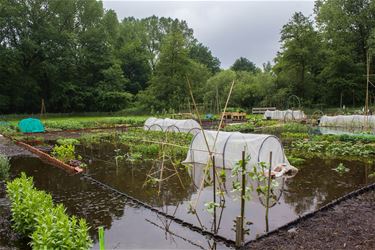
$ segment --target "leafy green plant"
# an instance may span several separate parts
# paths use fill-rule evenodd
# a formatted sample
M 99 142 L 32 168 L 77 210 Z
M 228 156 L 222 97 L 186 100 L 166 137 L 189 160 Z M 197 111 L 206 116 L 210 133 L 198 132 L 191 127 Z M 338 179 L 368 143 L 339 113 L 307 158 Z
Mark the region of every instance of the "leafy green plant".
M 350 169 L 345 167 L 343 163 L 341 163 L 335 168 L 331 170 L 333 170 L 340 174 L 341 175 L 350 171 Z
M 305 159 L 293 156 L 288 156 L 288 159 L 291 165 L 296 166 L 294 167 L 301 166 L 305 161 Z
M 244 124 L 229 125 L 224 128 L 224 131 L 230 132 L 234 132 L 236 131 L 244 133 L 253 132 L 255 128 L 253 124 L 251 123 L 242 123 Z
M 75 216 L 69 217 L 66 213 L 64 205 L 60 204 L 50 209 L 44 216 L 40 216 L 36 219 L 37 223 L 35 231 L 31 234 L 31 246 L 35 249 L 88 249 L 91 247 L 92 243 L 88 233 L 88 227 L 84 219 L 77 219 Z
M 208 202 L 204 204 L 205 207 L 208 212 L 212 214 L 214 213 L 214 208 L 216 208 L 220 207 L 220 204 L 218 203 L 216 203 L 212 201 L 210 202 Z
M 308 132 L 308 126 L 304 124 L 296 123 L 287 123 L 282 127 L 283 131 L 283 132 L 287 132 L 300 133 L 304 133 Z
M 62 145 L 55 145 L 53 149 L 51 154 L 57 158 L 58 159 L 64 162 L 67 162 L 71 160 L 75 160 L 75 146 L 70 144 L 66 144 Z
M 0 180 L 4 180 L 8 179 L 9 175 L 10 166 L 9 159 L 9 158 L 4 155 L 0 154 Z
M 292 140 L 299 139 L 304 139 L 309 138 L 309 137 L 308 133 L 304 133 L 296 132 L 298 133 L 293 132 L 295 133 L 289 132 L 284 132 L 280 134 L 283 139 L 294 139 Z
M 18 232 L 25 235 L 30 235 L 35 229 L 38 222 L 37 222 L 36 218 L 45 214 L 53 206 L 52 197 L 48 194 L 42 191 L 38 191 L 34 189 L 33 181 L 32 177 L 27 177 L 25 173 L 22 173 L 20 178 L 17 178 L 12 181 L 7 183 L 7 195 L 11 203 L 11 210 L 12 214 L 13 228 Z
M 80 142 L 76 139 L 70 138 L 61 138 L 63 139 L 59 139 L 55 142 L 57 142 L 57 144 L 62 145 L 78 145 L 79 143 Z
M 15 179 L 11 182 L 7 182 L 7 195 L 11 202 L 11 207 L 13 227 L 19 233 L 30 236 L 33 249 L 90 249 L 92 242 L 88 233 L 88 227 L 84 219 L 77 220 L 74 216 L 70 217 L 66 214 L 64 206 L 60 205 L 54 206 L 51 196 L 43 191 L 35 190 L 32 177 L 27 177 L 25 173 L 21 173 L 21 177 Z

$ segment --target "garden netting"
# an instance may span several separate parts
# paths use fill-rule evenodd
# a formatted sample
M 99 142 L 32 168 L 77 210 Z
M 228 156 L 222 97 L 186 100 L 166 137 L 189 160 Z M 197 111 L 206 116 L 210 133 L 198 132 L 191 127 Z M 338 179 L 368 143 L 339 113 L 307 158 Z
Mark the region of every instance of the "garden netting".
M 371 115 L 372 116 L 358 115 L 339 115 L 337 116 L 322 116 L 320 119 L 319 125 L 323 127 L 335 127 L 356 128 L 362 128 L 366 127 L 371 128 L 375 128 L 375 116 Z
M 168 118 L 164 119 L 151 117 L 146 120 L 144 126 L 144 130 L 151 131 L 161 131 L 168 132 L 166 131 L 175 132 L 182 132 L 195 134 L 199 132 L 201 128 L 200 124 L 196 121 L 192 119 L 179 120 L 177 119 L 170 119 Z
M 246 134 L 238 132 L 221 132 L 205 130 L 195 134 L 190 146 L 187 157 L 183 163 L 192 163 L 207 164 L 210 157 L 207 147 L 208 144 L 209 149 L 215 157 L 215 166 L 224 168 L 231 169 L 242 159 L 242 151 L 245 151 L 245 156 L 250 156 L 250 160 L 247 164 L 247 169 L 252 169 L 253 166 L 259 166 L 259 162 L 270 163 L 270 152 L 272 152 L 272 171 L 278 166 L 282 165 L 286 172 L 293 168 L 289 163 L 284 153 L 284 150 L 282 145 L 278 138 L 272 135 L 260 134 Z
M 273 111 L 267 110 L 264 114 L 264 119 L 281 120 L 302 120 L 306 118 L 306 116 L 303 111 L 299 110 L 293 110 L 287 109 L 289 110 L 277 110 Z

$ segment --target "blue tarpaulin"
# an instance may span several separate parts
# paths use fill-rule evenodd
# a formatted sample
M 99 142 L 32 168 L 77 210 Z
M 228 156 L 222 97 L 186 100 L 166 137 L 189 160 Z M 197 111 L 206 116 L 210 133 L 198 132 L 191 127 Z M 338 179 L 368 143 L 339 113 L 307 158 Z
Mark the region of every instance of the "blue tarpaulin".
M 26 133 L 34 133 L 45 132 L 45 129 L 42 123 L 39 119 L 31 118 L 21 120 L 18 124 L 18 126 L 21 132 Z

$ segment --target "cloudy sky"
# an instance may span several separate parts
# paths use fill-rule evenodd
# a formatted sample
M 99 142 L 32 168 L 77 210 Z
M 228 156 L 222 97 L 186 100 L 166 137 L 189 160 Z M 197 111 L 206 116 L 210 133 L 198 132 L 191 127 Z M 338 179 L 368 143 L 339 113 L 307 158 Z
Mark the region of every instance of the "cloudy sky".
M 314 3 L 312 0 L 278 0 L 270 1 L 266 0 L 260 1 L 148 1 L 103 0 L 105 9 L 114 9 L 120 19 L 130 16 L 141 18 L 147 17 L 152 15 L 176 18 L 186 20 L 189 26 L 193 28 L 195 37 L 202 43 L 210 48 L 214 56 L 220 58 L 222 68 L 227 68 L 232 65 L 236 58 L 245 57 L 260 66 L 265 62 L 272 61 L 279 49 L 280 31 L 283 25 L 288 22 L 294 12 L 300 11 L 306 15 L 312 15 Z

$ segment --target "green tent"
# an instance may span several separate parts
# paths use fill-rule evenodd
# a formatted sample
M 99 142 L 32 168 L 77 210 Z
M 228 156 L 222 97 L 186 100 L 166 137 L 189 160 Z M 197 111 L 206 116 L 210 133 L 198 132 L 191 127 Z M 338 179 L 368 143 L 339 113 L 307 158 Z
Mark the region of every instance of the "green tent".
M 45 132 L 45 129 L 43 125 L 39 119 L 29 118 L 21 120 L 18 124 L 18 126 L 21 132 L 26 133 L 32 133 Z

